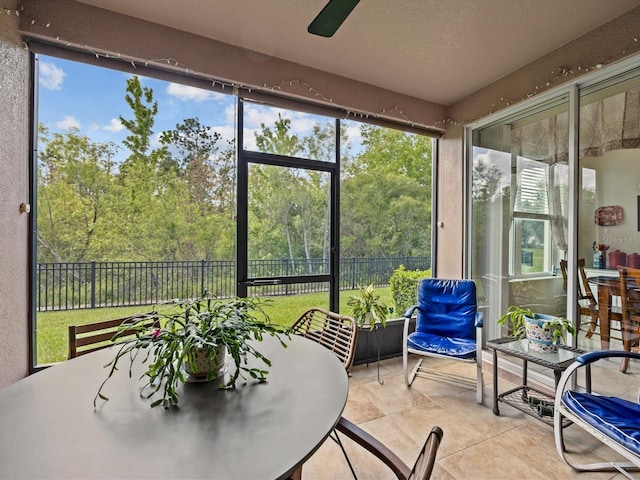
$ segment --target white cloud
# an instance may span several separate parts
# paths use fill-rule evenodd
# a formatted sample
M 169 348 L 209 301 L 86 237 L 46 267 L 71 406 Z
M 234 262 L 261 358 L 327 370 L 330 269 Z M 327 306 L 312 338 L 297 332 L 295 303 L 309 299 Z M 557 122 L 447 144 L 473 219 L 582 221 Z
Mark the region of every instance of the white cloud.
M 163 133 L 159 132 L 151 136 L 150 141 L 150 147 L 153 149 L 158 149 L 162 147 L 163 146 L 160 140 Z
M 167 87 L 166 92 L 170 95 L 184 101 L 191 101 L 202 102 L 207 100 L 220 98 L 222 94 L 217 93 L 193 87 L 180 84 L 170 83 Z
M 55 123 L 56 127 L 62 130 L 68 130 L 74 128 L 80 130 L 80 125 L 79 121 L 72 116 L 64 116 L 63 119 Z
M 248 150 L 255 151 L 259 151 L 257 145 L 254 132 L 258 132 L 258 129 L 253 129 L 245 128 L 243 133 L 244 141 L 244 148 Z
M 259 129 L 261 124 L 265 124 L 267 126 L 273 126 L 278 119 L 278 113 L 275 109 L 269 108 L 245 105 L 244 112 L 244 126 L 250 128 L 255 129 Z
M 50 90 L 61 90 L 63 81 L 66 74 L 63 70 L 52 63 L 42 61 L 39 65 L 39 84 L 44 88 Z
M 216 132 L 221 135 L 221 148 L 226 148 L 229 141 L 233 141 L 235 138 L 235 124 L 230 124 L 232 125 L 216 126 L 211 128 L 211 130 Z
M 113 118 L 114 119 L 111 119 L 109 124 L 101 128 L 104 130 L 112 132 L 117 132 L 121 131 L 124 127 L 120 121 L 121 120 L 117 119 Z
M 347 125 L 346 133 L 349 140 L 355 143 L 361 143 L 362 138 L 360 124 L 357 124 L 349 122 Z

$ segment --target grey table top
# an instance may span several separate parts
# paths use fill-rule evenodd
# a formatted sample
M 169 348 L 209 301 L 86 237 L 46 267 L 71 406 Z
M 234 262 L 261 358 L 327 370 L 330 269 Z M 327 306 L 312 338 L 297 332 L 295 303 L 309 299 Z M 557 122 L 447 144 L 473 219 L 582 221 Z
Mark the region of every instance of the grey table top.
M 92 399 L 108 371 L 101 367 L 112 359 L 114 352 L 108 349 L 67 361 L 26 378 L 0 391 L 0 478 L 176 478 L 251 479 L 286 478 L 319 447 L 337 422 L 345 406 L 348 390 L 348 378 L 342 365 L 329 350 L 304 338 L 292 336 L 286 349 L 269 336 L 257 347 L 272 363 L 267 382 L 259 384 L 249 380 L 234 390 L 221 390 L 211 383 L 189 383 L 181 387 L 180 407 L 176 409 L 150 408 L 149 401 L 140 397 L 142 365 L 129 377 L 125 362 L 107 384 L 103 392 L 111 399 L 94 410 Z

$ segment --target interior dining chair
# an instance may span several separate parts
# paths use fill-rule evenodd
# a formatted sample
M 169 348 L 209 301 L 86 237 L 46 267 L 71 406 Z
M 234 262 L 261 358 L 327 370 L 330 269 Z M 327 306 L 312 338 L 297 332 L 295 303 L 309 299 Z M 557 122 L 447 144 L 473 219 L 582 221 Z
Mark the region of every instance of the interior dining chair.
M 598 325 L 599 308 L 598 303 L 589 285 L 588 279 L 585 270 L 585 258 L 577 259 L 578 272 L 577 285 L 577 297 L 579 312 L 576 324 L 576 332 L 580 331 L 582 316 L 589 316 L 591 319 L 590 325 L 585 335 L 586 338 L 590 338 L 595 332 Z M 568 263 L 566 260 L 560 260 L 560 268 L 563 278 L 563 286 L 566 292 L 568 279 L 567 275 Z M 612 307 L 609 312 L 610 319 L 620 322 L 622 318 L 621 310 L 617 307 Z
M 336 430 L 341 433 L 367 450 L 389 467 L 398 479 L 405 480 L 422 480 L 429 479 L 433 470 L 435 463 L 438 449 L 442 440 L 443 432 L 440 427 L 434 426 L 427 437 L 423 446 L 413 467 L 407 466 L 391 449 L 360 427 L 342 416 L 336 426 Z M 357 478 L 356 473 L 350 463 L 350 467 L 354 478 Z
M 322 345 L 333 352 L 341 362 L 347 372 L 350 372 L 354 357 L 358 330 L 354 319 L 350 317 L 316 307 L 306 311 L 295 321 L 291 327 L 293 333 L 302 336 Z
M 431 278 L 423 278 L 418 285 L 417 305 L 409 308 L 405 315 L 403 335 L 403 367 L 405 382 L 410 387 L 416 376 L 421 376 L 442 381 L 476 386 L 477 403 L 482 404 L 482 328 L 483 314 L 477 310 L 476 286 L 474 281 L 466 279 L 454 280 Z M 442 358 L 472 363 L 476 364 L 476 382 L 466 377 L 449 373 L 445 373 L 422 367 L 423 358 L 418 361 L 412 371 L 408 370 L 408 353 L 422 356 Z M 417 312 L 415 332 L 409 334 L 409 325 L 414 312 Z
M 620 289 L 622 308 L 622 315 L 621 330 L 623 342 L 623 350 L 628 352 L 632 351 L 636 352 L 640 352 L 640 269 L 619 266 L 618 269 L 620 277 Z M 629 357 L 623 357 L 621 361 L 620 371 L 626 373 L 629 361 Z
M 139 327 L 150 328 L 158 328 L 160 324 L 158 316 L 156 312 L 150 312 L 132 316 L 81 325 L 70 325 L 68 328 L 68 338 L 69 342 L 68 359 L 96 351 L 114 345 L 110 341 L 113 336 L 118 332 L 120 327 L 143 318 L 149 319 L 139 324 Z M 125 341 L 139 332 L 139 328 L 124 331 L 119 341 Z

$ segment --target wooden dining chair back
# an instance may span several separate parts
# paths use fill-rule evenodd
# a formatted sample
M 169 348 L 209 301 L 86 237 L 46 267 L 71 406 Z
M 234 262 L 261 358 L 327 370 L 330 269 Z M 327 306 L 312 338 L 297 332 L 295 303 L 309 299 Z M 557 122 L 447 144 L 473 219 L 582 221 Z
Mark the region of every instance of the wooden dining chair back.
M 586 338 L 590 338 L 593 334 L 598 325 L 599 308 L 597 300 L 592 291 L 589 284 L 585 269 L 585 258 L 577 259 L 578 274 L 577 283 L 577 297 L 579 313 L 577 320 L 576 331 L 579 332 L 581 324 L 581 316 L 588 316 L 592 319 L 586 334 Z M 560 267 L 563 278 L 563 288 L 567 291 L 567 266 L 568 264 L 566 260 L 560 260 Z M 622 321 L 622 317 L 621 312 L 617 310 L 610 310 L 609 315 L 612 320 Z
M 336 426 L 336 430 L 341 433 L 367 450 L 389 467 L 397 478 L 403 480 L 424 480 L 429 479 L 435 465 L 437 452 L 443 437 L 443 432 L 440 427 L 434 426 L 427 437 L 423 446 L 412 469 L 404 463 L 395 453 L 384 444 L 361 428 L 342 416 Z
M 622 317 L 621 328 L 623 343 L 623 350 L 628 351 L 639 351 L 640 343 L 640 269 L 619 266 L 621 302 L 622 306 Z M 625 373 L 628 367 L 629 357 L 624 357 L 621 362 L 620 372 Z
M 342 315 L 319 308 L 311 308 L 303 313 L 294 323 L 291 328 L 293 333 L 302 336 L 322 345 L 332 351 L 338 358 L 349 373 L 353 362 L 358 331 L 355 321 L 352 317 Z
M 121 326 L 126 327 L 127 324 L 138 322 L 138 328 L 126 330 L 122 333 L 119 341 L 125 341 L 135 335 L 140 331 L 139 327 L 148 328 L 159 328 L 160 325 L 159 318 L 156 312 L 151 312 L 131 316 L 81 325 L 69 325 L 68 330 L 69 347 L 68 356 L 69 359 L 114 345 L 110 341 L 114 335 L 118 332 Z

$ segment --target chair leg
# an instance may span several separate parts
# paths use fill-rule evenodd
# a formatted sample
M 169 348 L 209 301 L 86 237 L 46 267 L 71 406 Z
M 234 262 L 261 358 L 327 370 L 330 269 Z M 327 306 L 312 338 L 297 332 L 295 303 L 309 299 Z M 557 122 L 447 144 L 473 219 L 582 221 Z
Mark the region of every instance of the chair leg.
M 357 480 L 357 476 L 348 456 L 348 455 L 340 439 L 339 438 L 337 430 L 334 429 L 333 434 L 329 436 L 331 436 L 332 440 L 338 444 L 344 456 L 352 474 L 354 478 L 354 480 Z
M 405 384 L 408 386 L 410 386 L 408 374 L 408 351 L 406 343 L 406 339 L 403 348 L 403 369 Z
M 481 358 L 476 361 L 477 369 L 477 403 L 482 405 L 483 401 L 483 385 L 482 370 L 482 366 L 481 364 L 482 360 Z
M 407 385 L 407 386 L 411 386 L 414 380 L 417 375 L 418 371 L 422 365 L 423 359 L 419 359 L 416 364 L 410 373 L 408 373 L 405 369 L 405 381 Z
M 596 313 L 592 313 L 591 316 L 591 322 L 588 330 L 586 334 L 586 338 L 590 338 L 595 332 L 595 328 L 597 327 L 598 321 L 598 314 Z M 579 320 L 578 322 L 578 331 L 579 329 Z

